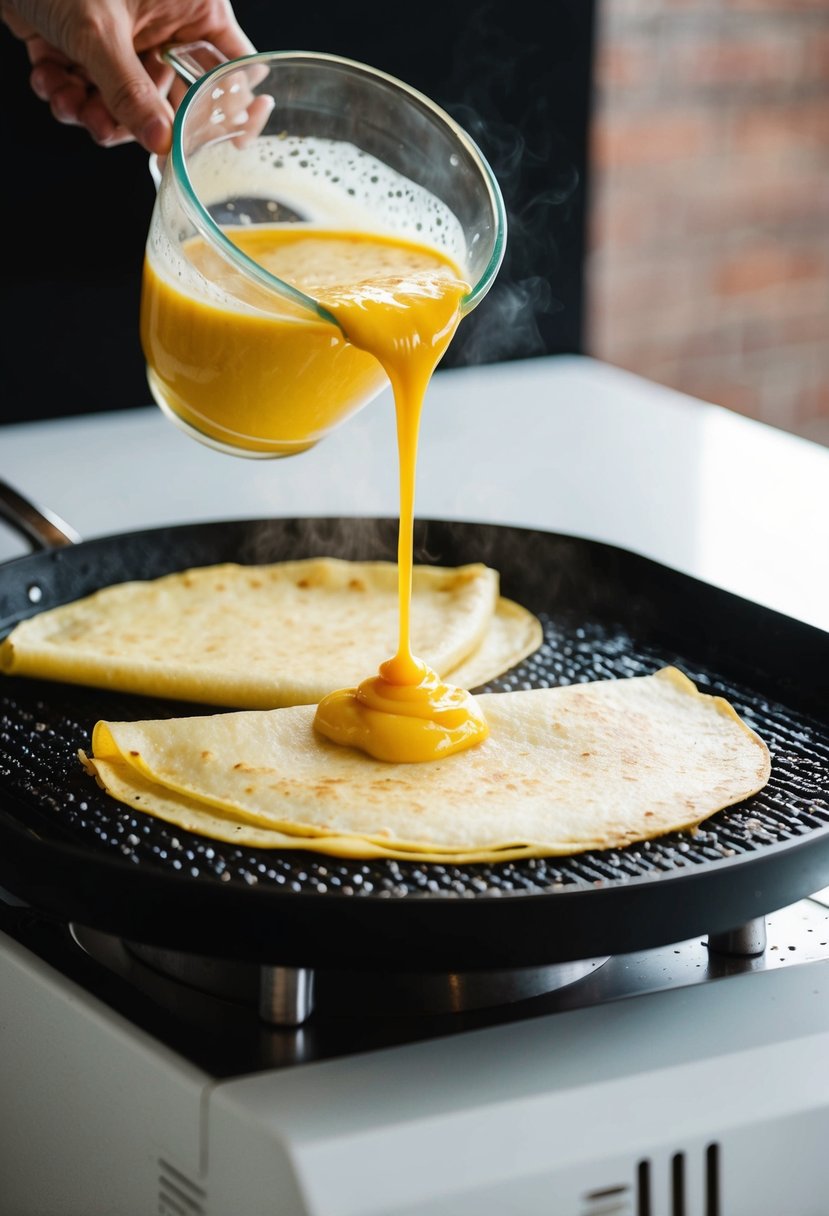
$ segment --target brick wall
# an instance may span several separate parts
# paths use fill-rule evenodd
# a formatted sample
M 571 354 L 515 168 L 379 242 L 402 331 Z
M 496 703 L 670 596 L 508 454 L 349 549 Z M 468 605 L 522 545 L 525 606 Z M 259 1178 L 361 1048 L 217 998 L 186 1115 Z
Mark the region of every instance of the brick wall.
M 829 0 L 597 0 L 596 89 L 590 141 L 591 199 L 588 227 L 586 349 L 600 358 L 777 426 L 829 441 Z

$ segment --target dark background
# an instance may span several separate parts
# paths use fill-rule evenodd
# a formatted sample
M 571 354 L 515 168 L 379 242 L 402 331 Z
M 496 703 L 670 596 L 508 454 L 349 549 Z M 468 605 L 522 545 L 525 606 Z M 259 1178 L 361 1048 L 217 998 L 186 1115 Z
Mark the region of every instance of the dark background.
M 488 296 L 465 320 L 442 367 L 581 350 L 587 154 L 593 22 L 592 0 L 485 0 L 481 3 L 431 2 L 405 7 L 369 0 L 296 6 L 296 12 L 271 0 L 237 0 L 236 16 L 258 49 L 316 50 L 342 54 L 389 72 L 431 96 L 468 130 L 492 165 L 504 194 L 510 222 L 505 264 Z M 4 242 L 0 360 L 0 422 L 133 407 L 150 403 L 138 337 L 139 284 L 143 249 L 154 197 L 147 156 L 136 144 L 101 150 L 84 131 L 58 124 L 29 88 L 27 53 L 5 27 L 0 27 L 0 51 L 6 116 L 2 210 Z

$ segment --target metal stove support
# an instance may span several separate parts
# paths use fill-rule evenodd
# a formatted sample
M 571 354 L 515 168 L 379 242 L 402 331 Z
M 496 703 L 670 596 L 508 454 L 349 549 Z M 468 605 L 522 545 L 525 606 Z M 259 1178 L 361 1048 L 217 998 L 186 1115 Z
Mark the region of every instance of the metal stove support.
M 709 951 L 723 955 L 743 957 L 754 957 L 764 954 L 766 947 L 766 917 L 758 917 L 737 928 L 717 934 L 709 934 L 708 945 Z
M 258 1010 L 260 1019 L 271 1026 L 286 1028 L 301 1026 L 314 1012 L 316 998 L 319 993 L 320 1008 L 329 1014 L 333 1010 L 348 1017 L 370 1014 L 383 1016 L 449 1014 L 488 1008 L 550 994 L 589 976 L 607 962 L 607 956 L 592 959 L 499 971 L 420 973 L 375 972 L 361 974 L 356 994 L 348 973 L 270 965 L 259 966 Z
M 311 1015 L 314 1005 L 314 982 L 315 974 L 312 969 L 262 965 L 259 971 L 260 976 L 258 1009 L 260 1018 L 272 1026 L 293 1027 L 302 1025 Z

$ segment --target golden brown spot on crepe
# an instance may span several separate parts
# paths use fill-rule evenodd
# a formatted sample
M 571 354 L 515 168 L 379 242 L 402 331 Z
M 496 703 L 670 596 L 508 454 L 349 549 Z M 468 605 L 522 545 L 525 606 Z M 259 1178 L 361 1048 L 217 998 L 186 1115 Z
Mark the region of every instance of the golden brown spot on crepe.
M 208 760 L 213 758 L 213 754 L 210 750 L 205 750 L 201 752 L 201 758 L 204 760 Z
M 348 586 L 352 589 L 360 591 L 365 591 L 365 584 L 361 579 L 354 578 L 349 581 Z

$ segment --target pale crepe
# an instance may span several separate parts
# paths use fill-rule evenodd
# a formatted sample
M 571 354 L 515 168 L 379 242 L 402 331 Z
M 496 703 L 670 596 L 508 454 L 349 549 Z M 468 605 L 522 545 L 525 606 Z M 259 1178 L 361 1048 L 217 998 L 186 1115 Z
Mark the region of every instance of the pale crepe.
M 449 683 L 467 689 L 474 689 L 494 679 L 518 664 L 523 659 L 537 650 L 543 640 L 543 629 L 540 621 L 524 607 L 504 597 L 499 597 L 492 617 L 483 638 L 475 650 L 457 666 L 452 668 L 444 677 Z
M 396 652 L 398 637 L 397 564 L 319 558 L 254 566 L 226 563 L 108 587 L 86 598 L 41 613 L 19 624 L 0 646 L 0 671 L 223 706 L 259 708 L 315 703 L 333 689 L 352 686 L 376 672 L 379 664 Z M 499 573 L 479 563 L 453 568 L 419 565 L 413 571 L 412 642 L 413 652 L 444 677 L 487 642 L 479 663 L 465 674 L 477 684 L 515 664 L 541 642 L 541 626 L 530 612 L 498 602 Z
M 388 764 L 329 742 L 314 732 L 311 706 L 139 723 L 97 723 L 90 757 L 81 756 L 89 771 L 119 800 L 185 828 L 217 839 L 261 847 L 302 848 L 344 856 L 462 862 L 574 853 L 590 848 L 615 847 L 695 825 L 717 810 L 750 796 L 767 783 L 770 767 L 768 748 L 724 699 L 702 694 L 677 668 L 667 667 L 653 675 L 510 693 L 481 695 L 478 699 L 491 728 L 484 743 L 439 761 L 415 764 Z

